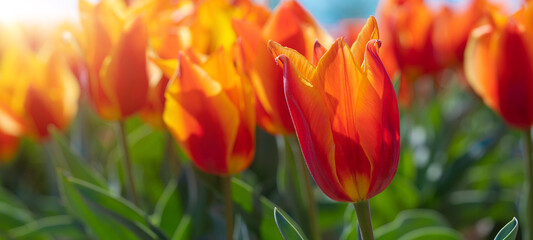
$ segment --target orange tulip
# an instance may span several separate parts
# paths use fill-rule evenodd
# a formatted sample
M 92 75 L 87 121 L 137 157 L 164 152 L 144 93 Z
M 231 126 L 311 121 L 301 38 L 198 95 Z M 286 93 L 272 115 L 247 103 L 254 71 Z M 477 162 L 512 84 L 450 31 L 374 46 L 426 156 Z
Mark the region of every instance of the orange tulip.
M 467 8 L 462 10 L 451 9 L 450 6 L 446 5 L 440 11 L 435 18 L 435 23 L 433 31 L 433 37 L 435 48 L 437 58 L 442 65 L 448 67 L 453 67 L 457 65 L 462 66 L 465 47 L 470 33 L 480 19 L 491 11 L 491 9 L 496 9 L 496 6 L 484 0 L 473 0 Z
M 62 57 L 56 52 L 49 53 L 43 52 L 36 54 L 20 48 L 15 47 L 6 51 L 0 61 L 0 102 L 4 103 L 7 109 L 9 107 L 12 116 L 17 116 L 24 128 L 24 133 L 40 139 L 44 138 L 48 136 L 48 127 L 52 125 L 60 129 L 65 129 L 77 112 L 77 102 L 79 94 L 79 88 L 77 83 L 68 66 Z
M 80 13 L 82 25 L 86 39 L 81 43 L 84 50 L 89 71 L 88 88 L 90 100 L 101 117 L 107 120 L 120 120 L 138 111 L 145 103 L 148 91 L 148 80 L 146 66 L 146 54 L 148 34 L 141 18 L 126 19 L 126 8 L 123 2 L 110 0 L 103 0 L 94 5 L 84 0 L 80 0 Z
M 533 45 L 530 40 L 533 35 L 533 4 L 529 4 L 511 17 L 505 17 L 495 12 L 480 26 L 473 31 L 468 41 L 465 53 L 465 61 L 464 66 L 467 79 L 474 90 L 484 101 L 490 107 L 501 115 L 509 125 L 523 129 L 529 129 L 533 124 L 533 98 L 531 94 L 533 90 Z
M 399 118 L 397 99 L 393 86 L 378 55 L 378 49 L 381 43 L 378 39 L 378 31 L 375 19 L 371 17 L 350 49 L 341 37 L 323 55 L 315 66 L 302 55 L 292 49 L 285 48 L 274 42 L 269 42 L 269 48 L 283 66 L 285 93 L 286 99 L 306 163 L 315 181 L 325 194 L 336 201 L 355 202 L 366 200 L 383 191 L 390 183 L 395 174 L 398 164 L 400 147 Z
M 272 14 L 263 28 L 250 22 L 234 20 L 233 26 L 238 36 L 242 39 L 246 62 L 245 68 L 253 83 L 256 94 L 256 98 L 257 108 L 256 107 L 258 125 L 267 131 L 272 134 L 293 134 L 294 130 L 286 103 L 283 96 L 283 73 L 276 65 L 266 47 L 268 40 L 273 40 L 289 47 L 296 49 L 309 59 L 313 58 L 313 44 L 316 39 L 329 44 L 331 40 L 329 36 L 319 27 L 310 14 L 306 12 L 298 2 L 293 0 L 289 0 L 281 3 Z
M 435 14 L 431 10 L 424 2 L 424 0 L 387 0 L 380 3 L 378 10 L 378 14 L 383 32 L 382 39 L 385 44 L 381 51 L 382 59 L 390 76 L 394 76 L 401 73 L 401 77 L 399 97 L 402 104 L 409 105 L 412 101 L 415 94 L 415 88 L 414 84 L 418 78 L 424 75 L 436 73 L 442 68 L 435 54 L 435 47 L 433 41 L 433 34 Z M 422 93 L 416 92 L 417 96 Z
M 208 173 L 219 175 L 231 175 L 242 171 L 250 165 L 255 151 L 255 122 L 253 93 L 250 85 L 235 66 L 231 57 L 221 48 L 208 57 L 206 61 L 200 62 L 196 57 L 183 54 L 179 55 L 179 65 L 176 76 L 169 85 L 165 94 L 166 102 L 163 117 L 165 123 L 170 131 L 194 163 L 202 170 Z
M 382 23 L 383 41 L 389 44 L 383 48 L 382 54 L 390 54 L 392 63 L 386 62 L 390 76 L 397 73 L 392 71 L 402 70 L 402 74 L 410 74 L 418 76 L 422 74 L 432 73 L 438 70 L 440 66 L 438 64 L 435 56 L 432 35 L 432 31 L 434 27 L 434 21 L 435 15 L 423 0 L 389 0 L 383 2 L 378 9 L 380 22 Z M 391 65 L 390 70 L 388 65 Z

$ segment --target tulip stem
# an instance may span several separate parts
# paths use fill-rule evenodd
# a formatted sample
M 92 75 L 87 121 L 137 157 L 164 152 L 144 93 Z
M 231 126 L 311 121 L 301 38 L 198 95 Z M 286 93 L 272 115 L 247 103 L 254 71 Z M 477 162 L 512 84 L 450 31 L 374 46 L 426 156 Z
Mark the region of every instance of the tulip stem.
M 181 163 L 176 151 L 174 140 L 171 134 L 167 130 L 166 135 L 166 148 L 165 150 L 166 158 L 165 158 L 168 163 L 168 165 L 170 169 L 170 175 L 179 175 L 181 171 Z
M 374 240 L 371 218 L 369 204 L 368 200 L 363 200 L 365 201 L 360 201 L 353 204 L 354 205 L 358 221 L 360 230 L 362 237 L 363 240 Z
M 526 174 L 525 191 L 526 191 L 525 196 L 527 196 L 526 203 L 526 212 L 525 210 L 526 217 L 525 221 L 528 227 L 524 228 L 526 235 L 525 239 L 533 240 L 533 233 L 532 235 L 533 227 L 533 169 L 532 146 L 532 137 L 530 129 L 524 131 L 524 150 Z
M 231 186 L 231 176 L 222 176 L 221 179 L 222 190 L 224 199 L 224 209 L 226 224 L 226 239 L 230 240 L 233 239 L 234 222 L 233 217 L 233 204 Z
M 127 181 L 127 189 L 130 201 L 134 201 L 133 202 L 136 206 L 140 206 L 138 201 L 134 183 L 133 176 L 132 165 L 127 142 L 125 126 L 124 121 L 119 121 L 119 129 L 121 140 L 120 142 L 123 149 L 124 155 L 124 161 L 125 173 Z
M 294 160 L 299 163 L 298 169 L 304 189 L 303 190 L 305 195 L 305 199 L 307 199 L 307 210 L 309 218 L 309 225 L 311 233 L 312 239 L 317 240 L 321 239 L 320 234 L 318 222 L 318 215 L 316 205 L 316 203 L 310 181 L 309 171 L 307 171 L 307 167 L 305 161 L 302 157 L 296 157 Z

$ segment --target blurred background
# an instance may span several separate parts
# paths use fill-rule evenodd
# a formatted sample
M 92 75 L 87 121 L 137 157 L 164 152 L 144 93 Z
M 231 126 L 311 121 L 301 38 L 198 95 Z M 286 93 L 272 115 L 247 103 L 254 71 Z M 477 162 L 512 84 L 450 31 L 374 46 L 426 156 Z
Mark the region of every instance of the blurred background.
M 93 228 L 103 227 L 94 222 L 113 222 L 109 228 L 116 227 L 118 233 L 129 231 L 160 228 L 174 239 L 216 239 L 223 230 L 219 192 L 204 190 L 218 188 L 217 180 L 184 166 L 190 163 L 184 153 L 177 150 L 184 173 L 176 177 L 174 170 L 180 167 L 167 162 L 170 138 L 168 132 L 147 125 L 141 117 L 135 116 L 126 121 L 127 137 L 135 167 L 136 183 L 143 198 L 142 216 L 150 216 L 157 224 L 144 226 L 139 230 L 128 221 L 129 213 L 136 216 L 137 210 L 131 211 L 130 203 L 120 202 L 113 197 L 124 195 L 122 166 L 120 162 L 122 155 L 117 138 L 117 126 L 100 118 L 85 100 L 80 100 L 80 107 L 71 125 L 65 133 L 54 132 L 51 138 L 42 142 L 31 138 L 24 138 L 14 159 L 0 165 L 0 239 L 94 239 Z M 524 213 L 520 205 L 524 179 L 521 140 L 520 132 L 507 126 L 472 90 L 465 81 L 463 72 L 455 67 L 440 68 L 437 74 L 421 74 L 412 93 L 398 96 L 410 98 L 400 106 L 402 148 L 398 173 L 388 188 L 371 200 L 373 222 L 378 239 L 422 239 L 433 239 L 419 236 L 445 235 L 449 239 L 491 239 L 511 219 Z M 299 190 L 293 192 L 282 187 L 291 179 L 282 160 L 286 154 L 278 139 L 258 128 L 256 155 L 251 168 L 239 175 L 238 198 L 252 200 L 238 203 L 241 215 L 236 220 L 242 239 L 266 239 L 261 228 L 271 229 L 256 218 L 262 208 L 270 210 L 273 203 L 288 212 L 305 231 L 309 231 L 300 203 Z M 32 0 L 16 1 L 0 0 L 0 26 L 22 25 L 54 28 L 66 21 L 78 24 L 78 0 Z M 128 217 L 117 217 L 101 209 L 88 222 L 71 213 L 73 207 L 65 202 L 65 189 L 58 186 L 62 175 L 57 172 L 59 168 L 66 168 L 84 178 L 101 180 L 109 193 L 103 197 L 92 192 L 85 199 L 94 197 L 119 210 Z M 325 29 L 337 37 L 346 33 L 341 23 L 348 18 L 366 18 L 370 15 L 377 15 L 378 0 L 330 0 L 324 1 L 302 0 L 301 2 Z M 320 219 L 319 223 L 325 239 L 358 239 L 352 205 L 330 201 L 319 189 L 315 189 Z M 466 8 L 471 1 L 449 0 L 427 0 L 425 4 L 436 9 L 443 5 L 456 9 Z M 514 12 L 522 5 L 520 0 L 493 2 L 503 4 L 506 13 Z M 391 74 L 395 87 L 399 88 L 400 76 Z M 260 1 L 274 9 L 278 1 Z M 28 35 L 39 35 L 39 31 L 29 26 Z M 86 220 L 91 208 L 85 206 L 82 218 Z M 172 216 L 165 216 L 164 209 L 180 213 Z M 427 229 L 422 235 L 416 235 L 418 229 Z M 182 227 L 182 235 L 176 232 L 177 225 Z M 168 231 L 160 222 L 172 225 Z M 136 239 L 126 233 L 124 239 Z

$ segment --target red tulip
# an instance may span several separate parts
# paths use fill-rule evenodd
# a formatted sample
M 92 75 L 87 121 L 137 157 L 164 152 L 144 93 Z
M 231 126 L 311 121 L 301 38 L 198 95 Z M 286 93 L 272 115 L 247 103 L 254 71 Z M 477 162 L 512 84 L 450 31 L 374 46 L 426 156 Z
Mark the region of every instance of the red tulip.
M 472 87 L 481 97 L 487 105 L 500 114 L 509 125 L 523 129 L 529 129 L 533 124 L 533 98 L 531 94 L 533 90 L 533 45 L 530 40 L 533 35 L 533 24 L 530 20 L 533 16 L 533 4 L 528 4 L 521 10 L 511 17 L 502 16 L 495 12 L 480 26 L 473 31 L 468 42 L 465 53 L 465 71 L 467 79 Z
M 366 200 L 381 192 L 388 186 L 395 174 L 398 164 L 400 147 L 399 118 L 397 99 L 393 86 L 379 57 L 378 48 L 382 43 L 376 39 L 378 35 L 375 19 L 371 17 L 350 49 L 341 37 L 324 54 L 315 66 L 295 50 L 285 48 L 274 42 L 269 43 L 269 48 L 283 65 L 284 75 L 285 96 L 306 163 L 315 181 L 325 194 L 336 201 L 355 202 Z
M 121 120 L 135 113 L 144 106 L 148 90 L 148 79 L 146 67 L 146 54 L 148 34 L 141 18 L 129 19 L 124 18 L 126 9 L 124 5 L 117 1 L 103 0 L 96 5 L 80 0 L 80 15 L 86 41 L 82 41 L 82 47 L 85 54 L 89 72 L 88 88 L 90 100 L 102 118 L 109 120 Z
M 258 125 L 267 131 L 272 134 L 293 134 L 294 130 L 286 103 L 283 97 L 283 73 L 276 65 L 265 46 L 269 40 L 274 40 L 286 46 L 296 49 L 309 59 L 313 56 L 313 45 L 315 40 L 318 39 L 329 44 L 331 38 L 318 25 L 312 17 L 297 1 L 289 0 L 281 3 L 276 9 L 262 28 L 250 22 L 234 20 L 233 26 L 237 34 L 242 40 L 245 56 L 245 69 L 252 80 L 256 94 L 256 98 L 257 108 L 256 107 Z
M 190 57 L 184 54 L 179 55 L 179 64 L 176 77 L 170 83 L 165 94 L 166 102 L 163 117 L 165 124 L 190 158 L 202 171 L 217 175 L 232 175 L 246 169 L 251 163 L 255 150 L 255 122 L 253 94 L 250 84 L 235 67 L 233 59 L 223 49 L 219 49 L 205 61 L 200 61 L 193 56 Z
M 29 135 L 38 139 L 46 138 L 49 134 L 48 127 L 52 125 L 62 130 L 69 126 L 70 122 L 76 114 L 78 105 L 79 87 L 71 71 L 64 59 L 57 52 L 36 54 L 21 47 L 14 47 L 4 53 L 0 62 L 0 99 L 5 106 L 18 121 L 22 126 L 23 130 L 20 134 Z

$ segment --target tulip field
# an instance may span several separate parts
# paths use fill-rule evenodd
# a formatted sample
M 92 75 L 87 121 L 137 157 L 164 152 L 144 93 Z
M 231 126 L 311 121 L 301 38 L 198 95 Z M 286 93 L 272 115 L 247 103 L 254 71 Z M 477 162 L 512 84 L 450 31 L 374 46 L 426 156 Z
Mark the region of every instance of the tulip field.
M 254 0 L 84 0 L 10 1 L 0 2 L 0 240 L 64 240 L 68 239 L 135 240 L 281 239 L 290 240 L 461 240 L 533 240 L 533 2 L 525 0 L 437 0 L 321 1 L 299 0 L 264 1 Z

